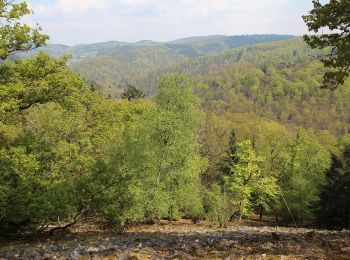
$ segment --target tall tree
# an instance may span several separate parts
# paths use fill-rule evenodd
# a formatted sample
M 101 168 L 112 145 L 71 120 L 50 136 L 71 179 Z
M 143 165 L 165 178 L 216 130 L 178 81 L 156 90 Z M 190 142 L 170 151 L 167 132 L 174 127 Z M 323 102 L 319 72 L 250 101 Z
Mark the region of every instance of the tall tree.
M 229 146 L 223 167 L 223 170 L 226 176 L 227 175 L 232 174 L 232 172 L 234 165 L 238 163 L 239 159 L 237 154 L 238 150 L 237 145 L 237 140 L 236 133 L 235 129 L 232 129 L 230 136 L 229 142 Z
M 281 185 L 282 192 L 287 202 L 289 209 L 287 207 L 283 201 L 281 204 L 286 206 L 280 208 L 280 213 L 286 222 L 292 220 L 289 211 L 291 210 L 294 219 L 299 221 L 300 226 L 304 225 L 304 220 L 313 218 L 312 206 L 319 200 L 318 196 L 320 188 L 323 183 L 325 170 L 329 167 L 330 161 L 330 153 L 323 143 L 323 141 L 314 131 L 310 130 L 299 129 L 296 134 L 295 138 L 288 143 L 287 149 L 289 156 L 284 159 L 284 166 L 279 177 L 279 182 Z
M 319 0 L 313 0 L 314 8 L 310 11 L 309 15 L 302 16 L 310 31 L 317 33 L 322 29 L 322 35 L 318 35 L 304 36 L 305 41 L 313 48 L 317 48 L 322 49 L 331 47 L 330 55 L 322 60 L 324 65 L 327 70 L 325 73 L 322 87 L 334 90 L 340 85 L 344 84 L 345 79 L 349 76 L 350 70 L 350 1 L 346 0 L 330 0 L 330 2 L 326 4 L 321 4 Z M 323 33 L 323 29 L 332 31 L 332 33 Z
M 155 193 L 164 195 L 157 197 L 163 201 L 167 201 L 167 209 L 169 213 L 170 220 L 181 213 L 185 213 L 189 216 L 197 215 L 201 211 L 200 182 L 200 173 L 205 169 L 206 161 L 201 158 L 199 154 L 199 146 L 197 138 L 197 128 L 199 121 L 198 99 L 193 92 L 193 88 L 191 80 L 185 75 L 180 74 L 178 75 L 166 75 L 160 80 L 158 92 L 156 99 L 158 109 L 153 122 L 154 129 L 153 133 L 154 141 L 155 156 L 158 161 L 155 182 Z
M 199 128 L 200 152 L 203 157 L 208 159 L 208 166 L 204 173 L 201 176 L 203 185 L 210 185 L 214 183 L 218 183 L 222 182 L 223 166 L 223 161 L 226 161 L 227 154 L 228 148 L 228 144 L 227 139 L 229 138 L 230 132 L 232 128 L 228 120 L 223 119 L 215 115 L 210 109 L 211 108 L 206 108 L 202 115 L 201 124 Z
M 350 145 L 347 145 L 344 150 L 342 156 L 339 157 L 335 155 L 332 156 L 332 163 L 330 168 L 326 172 L 326 181 L 321 190 L 319 203 L 317 204 L 316 213 L 317 220 L 319 225 L 326 228 L 337 229 L 350 228 Z

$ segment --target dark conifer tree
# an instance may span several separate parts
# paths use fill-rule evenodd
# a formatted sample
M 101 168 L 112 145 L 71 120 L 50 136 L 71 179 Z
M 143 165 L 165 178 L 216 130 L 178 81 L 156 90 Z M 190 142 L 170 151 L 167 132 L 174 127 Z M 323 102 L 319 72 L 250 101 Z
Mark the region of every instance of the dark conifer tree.
M 232 170 L 233 166 L 234 165 L 238 162 L 237 151 L 237 142 L 236 133 L 234 129 L 231 132 L 229 143 L 229 147 L 227 152 L 226 157 L 224 161 L 222 169 L 224 174 L 227 175 L 228 175 L 232 174 Z
M 124 99 L 128 99 L 129 101 L 133 99 L 135 99 L 144 98 L 145 96 L 142 90 L 139 89 L 134 86 L 135 85 L 128 84 L 121 96 L 123 100 Z
M 350 144 L 345 149 L 341 159 L 334 155 L 332 157 L 332 163 L 330 169 L 326 173 L 326 184 L 321 188 L 320 199 L 316 212 L 317 220 L 319 226 L 330 229 L 337 229 L 350 228 Z
M 224 190 L 224 180 L 225 176 L 229 176 L 233 174 L 233 166 L 238 163 L 239 160 L 237 154 L 237 142 L 236 133 L 235 129 L 232 129 L 230 136 L 229 143 L 229 147 L 223 160 L 221 167 L 222 176 L 220 180 L 220 184 L 223 188 Z

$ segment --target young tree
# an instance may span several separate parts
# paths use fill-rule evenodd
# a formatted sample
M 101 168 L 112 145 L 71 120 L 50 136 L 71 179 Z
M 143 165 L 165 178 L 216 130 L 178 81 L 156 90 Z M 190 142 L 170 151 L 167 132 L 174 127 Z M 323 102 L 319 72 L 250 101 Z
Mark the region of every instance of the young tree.
M 330 159 L 330 153 L 323 144 L 321 139 L 316 135 L 314 131 L 310 130 L 299 129 L 294 139 L 289 142 L 287 150 L 289 154 L 288 158 L 285 162 L 279 181 L 284 196 L 290 209 L 294 219 L 298 220 L 301 227 L 304 223 L 304 219 L 309 219 L 313 217 L 312 206 L 319 200 L 319 190 L 324 180 L 324 172 L 329 167 Z M 280 205 L 285 205 L 280 208 L 280 213 L 286 222 L 290 221 L 291 217 L 288 209 L 283 201 Z
M 345 79 L 349 76 L 350 68 L 350 2 L 347 0 L 330 0 L 330 2 L 325 4 L 320 3 L 320 0 L 313 0 L 314 9 L 310 11 L 309 15 L 302 16 L 310 31 L 317 33 L 325 28 L 333 33 L 322 33 L 322 35 L 318 35 L 304 36 L 305 41 L 313 48 L 317 48 L 322 49 L 331 47 L 330 53 L 327 58 L 323 59 L 322 61 L 326 69 L 328 69 L 325 74 L 322 87 L 334 90 L 340 85 L 344 84 Z
M 214 184 L 206 190 L 204 205 L 207 217 L 211 221 L 218 224 L 220 228 L 225 227 L 230 220 L 233 213 L 234 208 L 234 202 L 230 193 L 223 191 L 222 186 L 217 184 Z
M 227 188 L 232 194 L 238 220 L 240 220 L 244 215 L 248 215 L 252 210 L 253 207 L 258 205 L 267 207 L 269 200 L 273 200 L 276 199 L 278 189 L 275 178 L 271 176 L 264 176 L 261 170 L 260 166 L 263 159 L 255 154 L 250 141 L 246 141 L 237 145 L 237 163 L 235 163 L 231 169 L 231 175 L 226 177 L 225 178 L 225 183 Z
M 150 207 L 161 207 L 159 204 L 155 205 L 151 205 L 151 196 L 154 186 L 155 172 L 157 171 L 153 139 L 150 133 L 153 131 L 152 120 L 154 116 L 156 108 L 155 104 L 148 100 L 141 99 L 132 101 L 122 100 L 117 101 L 109 100 L 113 105 L 113 116 L 109 117 L 115 122 L 114 126 L 109 129 L 110 136 L 101 135 L 101 140 L 105 142 L 106 154 L 101 157 L 102 175 L 101 179 L 101 172 L 97 174 L 95 178 L 106 188 L 104 193 L 98 196 L 94 207 L 106 218 L 107 222 L 111 227 L 116 226 L 122 229 L 128 225 L 140 221 L 149 220 L 149 215 Z M 99 127 L 108 127 L 108 124 L 103 124 Z M 106 131 L 101 131 L 102 135 Z
M 133 99 L 137 99 L 144 98 L 145 96 L 142 90 L 136 88 L 134 85 L 128 84 L 121 95 L 122 99 L 128 99 L 130 102 Z
M 222 183 L 223 167 L 223 160 L 227 161 L 226 160 L 227 153 L 228 149 L 228 144 L 227 139 L 229 138 L 230 132 L 232 128 L 229 121 L 218 117 L 207 107 L 202 115 L 201 123 L 199 128 L 199 132 L 200 152 L 201 156 L 208 159 L 208 166 L 205 171 L 201 175 L 202 183 L 206 186 L 210 186 L 214 183 Z
M 232 172 L 234 168 L 234 167 L 239 161 L 239 159 L 237 153 L 238 152 L 237 141 L 236 133 L 235 129 L 232 129 L 230 136 L 229 143 L 229 148 L 227 152 L 226 157 L 222 166 L 222 170 L 225 176 L 227 176 L 234 173 Z

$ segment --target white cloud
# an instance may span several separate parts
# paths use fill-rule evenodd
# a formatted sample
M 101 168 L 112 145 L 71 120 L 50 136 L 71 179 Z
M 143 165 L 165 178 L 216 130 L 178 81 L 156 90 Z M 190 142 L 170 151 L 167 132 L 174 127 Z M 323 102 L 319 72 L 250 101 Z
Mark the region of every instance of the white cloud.
M 45 16 L 49 15 L 53 15 L 54 13 L 54 8 L 50 6 L 42 5 L 44 4 L 38 4 L 40 5 L 33 6 L 29 5 L 30 9 L 34 10 L 34 14 L 37 15 L 45 15 Z
M 283 4 L 288 2 L 288 0 L 213 0 L 181 0 L 180 2 L 184 5 L 195 7 L 201 6 L 203 7 L 204 6 L 210 10 L 223 11 L 237 10 L 241 10 L 250 11 L 259 9 L 269 7 L 273 5 L 278 5 Z
M 312 6 L 311 1 L 299 0 L 57 0 L 53 1 L 39 0 L 28 0 L 33 8 L 35 15 L 29 17 L 40 24 L 48 34 L 52 36 L 53 42 L 60 43 L 79 43 L 115 40 L 126 41 L 136 41 L 146 39 L 164 41 L 189 36 L 217 34 L 227 34 L 231 35 L 238 34 L 269 33 L 303 34 L 306 29 L 301 19 L 301 15 L 307 12 Z
M 151 1 L 149 0 L 120 0 L 118 1 L 125 5 L 132 6 L 139 6 L 147 4 Z M 161 0 L 160 2 L 162 2 Z
M 165 4 L 160 4 L 158 5 L 157 5 L 155 10 L 159 13 L 162 13 L 170 11 L 171 8 L 167 5 Z
M 102 9 L 107 6 L 106 5 L 106 0 L 59 0 L 56 7 L 61 11 L 67 13 L 74 13 L 79 12 L 77 13 L 85 12 L 91 9 Z

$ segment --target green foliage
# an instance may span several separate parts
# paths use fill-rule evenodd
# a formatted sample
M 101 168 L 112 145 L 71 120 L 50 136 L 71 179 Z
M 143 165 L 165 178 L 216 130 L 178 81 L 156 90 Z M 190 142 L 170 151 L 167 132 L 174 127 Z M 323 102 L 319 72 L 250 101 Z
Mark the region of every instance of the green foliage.
M 219 225 L 219 227 L 225 227 L 229 221 L 233 213 L 234 208 L 234 204 L 232 199 L 230 195 L 226 192 L 222 192 L 221 186 L 214 184 L 208 190 L 207 188 L 204 205 L 208 219 Z
M 10 55 L 14 53 L 32 50 L 32 49 L 37 48 L 44 45 L 49 38 L 47 35 L 41 34 L 41 27 L 33 29 L 27 25 L 17 22 L 24 16 L 31 13 L 26 2 L 14 3 L 17 1 L 0 0 L 0 20 L 1 24 L 0 29 L 0 60 L 4 60 Z
M 348 166 L 348 148 L 341 159 L 333 160 L 333 167 L 324 175 L 330 164 L 330 153 L 337 154 L 349 141 L 348 135 L 338 140 L 329 133 L 294 127 L 300 125 L 322 129 L 328 128 L 337 135 L 346 132 L 349 122 L 344 120 L 350 110 L 347 100 L 349 89 L 347 85 L 326 97 L 318 88 L 321 66 L 314 59 L 323 52 L 309 50 L 299 39 L 279 43 L 258 45 L 191 59 L 185 55 L 199 55 L 237 44 L 237 38 L 207 39 L 212 45 L 201 39 L 192 39 L 161 45 L 149 41 L 129 46 L 117 42 L 81 47 L 93 57 L 102 47 L 104 55 L 94 57 L 104 64 L 116 62 L 113 66 L 92 67 L 91 73 L 95 76 L 107 69 L 122 77 L 112 82 L 108 76 L 100 81 L 90 77 L 85 82 L 67 66 L 68 57 L 54 58 L 41 52 L 34 58 L 15 61 L 4 61 L 0 66 L 0 231 L 21 231 L 28 228 L 43 231 L 54 225 L 58 225 L 52 231 L 72 225 L 88 216 L 97 216 L 120 230 L 134 223 L 164 219 L 173 220 L 185 217 L 197 221 L 206 217 L 223 227 L 234 216 L 238 219 L 256 213 L 274 215 L 290 222 L 289 211 L 302 225 L 304 220 L 314 217 L 313 205 L 318 205 L 322 212 L 334 227 L 348 226 L 348 212 L 339 210 L 339 219 L 332 218 L 328 202 L 333 199 L 339 207 L 347 206 Z M 26 4 L 14 5 L 7 1 L 0 1 L 0 18 L 5 20 L 1 25 L 0 58 L 5 59 L 8 55 L 40 46 L 48 39 L 37 30 L 13 22 L 29 12 Z M 143 84 L 158 81 L 153 76 L 168 71 L 189 71 L 194 77 L 194 81 L 184 74 L 166 74 L 160 78 L 157 90 L 150 88 L 148 94 L 157 93 L 153 100 L 146 100 L 141 92 L 130 85 L 126 90 L 122 100 L 106 99 L 96 91 L 102 80 L 111 84 L 109 94 L 119 94 L 112 87 L 148 78 Z M 266 41 L 265 37 L 255 36 L 247 41 Z M 84 60 L 73 65 L 85 63 L 90 69 L 91 63 Z M 281 191 L 288 205 L 278 197 Z M 9 37 L 16 42 L 6 46 Z M 63 45 L 56 50 L 67 50 Z M 240 44 L 246 44 L 243 36 Z M 58 218 L 66 224 L 62 227 Z M 131 54 L 135 59 L 129 63 Z
M 239 161 L 239 159 L 237 153 L 238 148 L 237 147 L 237 142 L 236 131 L 233 129 L 231 132 L 230 138 L 229 141 L 229 148 L 226 154 L 222 167 L 223 174 L 227 176 L 231 174 L 233 174 L 233 168 Z
M 322 35 L 318 35 L 304 36 L 305 41 L 313 48 L 317 48 L 322 49 L 327 48 L 331 48 L 330 54 L 325 58 L 322 61 L 327 70 L 324 75 L 322 86 L 323 88 L 327 88 L 332 90 L 336 89 L 339 85 L 343 85 L 350 72 L 350 54 L 349 50 L 350 42 L 349 38 L 350 34 L 350 4 L 348 0 L 332 0 L 328 3 L 322 5 L 319 0 L 313 0 L 314 8 L 310 11 L 309 15 L 302 16 L 310 31 L 317 33 L 325 28 L 331 31 L 332 33 L 322 33 Z
M 260 65 L 244 62 L 230 65 L 228 58 L 234 59 L 234 55 L 213 57 L 209 60 L 203 60 L 199 62 L 204 67 L 216 66 L 216 62 L 228 62 L 229 64 L 222 66 L 220 70 L 214 70 L 210 72 L 203 71 L 197 77 L 196 91 L 203 101 L 203 107 L 209 107 L 216 115 L 227 117 L 239 113 L 253 114 L 258 117 L 264 117 L 292 127 L 302 126 L 306 128 L 313 128 L 319 130 L 327 130 L 337 135 L 346 134 L 349 126 L 346 115 L 350 112 L 349 102 L 347 102 L 349 95 L 349 81 L 342 87 L 331 93 L 318 87 L 322 79 L 322 65 L 316 62 L 307 62 L 307 58 L 303 58 L 301 62 L 295 61 L 288 55 L 293 53 L 294 43 L 290 46 L 279 46 L 272 52 L 260 46 L 250 50 L 248 58 L 256 62 L 266 59 L 267 53 L 274 59 L 273 63 L 266 68 Z M 246 77 L 248 73 L 253 83 L 248 83 Z M 185 66 L 184 69 L 192 69 Z
M 36 57 L 31 59 L 18 61 L 14 63 L 0 65 L 0 73 L 2 76 L 0 82 L 0 118 L 3 123 L 11 120 L 11 116 L 15 116 L 20 112 L 28 109 L 35 105 L 44 104 L 50 102 L 57 102 L 69 106 L 74 106 L 73 98 L 77 99 L 81 92 L 86 90 L 85 84 L 66 64 L 68 57 L 56 58 L 52 58 L 46 54 L 41 53 Z
M 193 91 L 189 78 L 183 75 L 167 75 L 162 78 L 159 85 L 159 89 L 156 101 L 158 108 L 152 124 L 155 128 L 153 135 L 155 143 L 155 149 L 157 161 L 157 172 L 155 188 L 162 191 L 166 194 L 165 198 L 169 198 L 168 205 L 169 218 L 172 219 L 173 213 L 178 211 L 190 216 L 199 214 L 201 206 L 199 205 L 200 197 L 200 179 L 199 174 L 205 169 L 206 163 L 199 155 L 199 147 L 196 134 L 196 130 L 198 123 L 198 100 Z
M 142 90 L 137 89 L 135 86 L 128 84 L 121 96 L 121 98 L 130 100 L 135 99 L 144 98 L 145 96 L 142 91 Z
M 54 59 L 43 53 L 36 58 L 0 65 L 2 78 L 0 86 L 0 98 L 1 102 L 0 119 L 0 160 L 2 161 L 0 169 L 0 190 L 3 198 L 1 224 L 11 229 L 16 229 L 24 224 L 35 225 L 43 224 L 60 216 L 64 217 L 76 211 L 76 202 L 79 198 L 74 197 L 76 187 L 74 182 L 69 178 L 76 178 L 69 173 L 76 172 L 84 172 L 91 165 L 87 162 L 91 159 L 84 153 L 89 146 L 85 139 L 81 139 L 80 135 L 83 131 L 83 118 L 80 114 L 87 91 L 85 84 L 77 75 L 70 70 L 66 64 L 66 58 Z
M 312 131 L 307 131 L 299 129 L 294 139 L 290 141 L 287 150 L 289 155 L 284 167 L 282 174 L 279 179 L 282 189 L 288 205 L 295 219 L 299 219 L 300 225 L 303 225 L 305 219 L 309 219 L 313 217 L 312 207 L 319 199 L 318 194 L 320 187 L 324 181 L 324 172 L 329 167 L 330 161 L 330 153 L 323 143 L 323 140 Z M 288 211 L 284 210 L 283 217 L 289 219 L 290 217 Z
M 95 82 L 97 86 L 101 86 L 102 91 L 106 96 L 110 95 L 113 97 L 119 98 L 124 88 L 129 84 L 136 85 L 147 95 L 155 95 L 158 81 L 161 75 L 167 72 L 175 73 L 174 67 L 190 60 L 190 58 L 206 55 L 210 53 L 226 50 L 236 47 L 265 42 L 270 42 L 293 38 L 293 36 L 283 35 L 243 35 L 241 36 L 225 36 L 190 38 L 182 39 L 173 42 L 163 43 L 148 41 L 143 41 L 135 43 L 115 42 L 109 42 L 74 46 L 56 45 L 49 45 L 39 49 L 55 57 L 61 56 L 67 54 L 71 54 L 73 58 L 70 63 L 72 67 L 88 81 Z M 20 57 L 37 55 L 38 49 L 26 55 L 20 55 Z M 186 73 L 190 71 L 182 71 Z
M 72 108 L 65 108 L 56 103 L 47 103 L 28 110 L 23 120 L 23 124 L 16 126 L 21 128 L 20 134 L 13 140 L 2 139 L 1 145 L 2 149 L 1 158 L 3 162 L 1 169 L 1 187 L 7 191 L 5 199 L 6 204 L 4 217 L 0 220 L 1 224 L 11 224 L 15 229 L 23 223 L 35 227 L 56 221 L 58 216 L 64 219 L 71 214 L 77 214 L 88 210 L 95 190 L 101 189 L 98 183 L 93 182 L 95 170 L 98 159 L 100 143 L 96 142 L 92 129 L 85 120 L 92 111 L 86 108 L 82 103 L 78 103 Z M 91 97 L 90 101 L 98 101 Z
M 326 172 L 326 179 L 325 184 L 321 187 L 320 199 L 316 206 L 316 212 L 317 220 L 319 225 L 326 228 L 341 229 L 346 228 L 347 230 L 350 226 L 350 167 L 349 161 L 350 155 L 350 148 L 348 144 L 345 148 L 341 157 L 334 155 L 332 157 L 331 167 Z
M 237 145 L 237 163 L 235 163 L 231 169 L 231 175 L 225 177 L 225 184 L 228 190 L 232 193 L 236 216 L 239 220 L 244 216 L 249 214 L 253 210 L 254 205 L 263 207 L 268 210 L 271 201 L 273 202 L 277 196 L 278 187 L 275 178 L 269 175 L 264 176 L 260 168 L 260 165 L 263 159 L 255 154 L 250 141 L 246 141 Z
M 227 154 L 228 144 L 227 140 L 227 136 L 230 132 L 232 128 L 230 125 L 228 120 L 224 120 L 216 116 L 213 112 L 208 109 L 202 114 L 199 128 L 200 154 L 204 157 L 208 159 L 208 166 L 205 171 L 201 175 L 202 183 L 206 186 L 210 186 L 214 183 L 218 183 L 222 182 L 222 164 L 223 159 Z
M 148 96 L 155 96 L 159 79 L 164 73 L 184 72 L 191 75 L 194 81 L 195 91 L 203 102 L 203 107 L 220 117 L 227 113 L 253 113 L 257 116 L 267 118 L 292 127 L 313 128 L 317 130 L 327 130 L 336 135 L 345 135 L 350 126 L 347 116 L 350 112 L 348 99 L 350 82 L 346 81 L 344 87 L 330 93 L 326 90 L 322 90 L 318 87 L 322 82 L 322 76 L 325 71 L 318 59 L 327 54 L 326 50 L 311 49 L 300 37 L 288 40 L 264 43 L 216 52 L 190 58 L 170 51 L 168 47 L 156 43 L 144 42 L 127 47 L 124 43 L 106 43 L 84 46 L 77 46 L 72 49 L 56 46 L 59 50 L 63 49 L 63 53 L 71 53 L 76 59 L 71 60 L 70 65 L 90 82 L 94 82 L 100 91 L 107 96 L 119 98 L 125 86 L 129 83 L 136 86 Z M 185 44 L 206 46 L 212 39 L 189 39 L 190 43 L 180 43 Z M 53 53 L 47 50 L 50 46 L 43 50 Z

